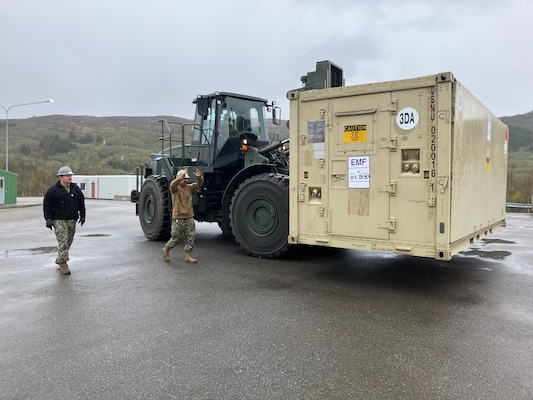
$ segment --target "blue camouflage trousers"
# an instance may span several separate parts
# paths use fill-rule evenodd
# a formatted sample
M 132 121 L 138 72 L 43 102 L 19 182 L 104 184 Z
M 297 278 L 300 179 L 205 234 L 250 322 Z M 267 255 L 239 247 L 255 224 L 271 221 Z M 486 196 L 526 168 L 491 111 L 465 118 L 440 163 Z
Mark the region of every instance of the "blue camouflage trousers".
M 76 227 L 77 220 L 54 220 L 53 224 L 55 231 L 56 238 L 58 243 L 58 253 L 57 262 L 61 263 L 65 262 L 69 260 L 69 250 L 74 238 Z
M 190 253 L 193 251 L 196 234 L 196 229 L 195 225 L 194 218 L 190 218 L 180 219 L 175 219 L 172 221 L 171 232 L 171 237 L 165 245 L 168 249 L 175 247 L 179 242 L 182 237 L 184 240 L 184 250 L 186 253 Z

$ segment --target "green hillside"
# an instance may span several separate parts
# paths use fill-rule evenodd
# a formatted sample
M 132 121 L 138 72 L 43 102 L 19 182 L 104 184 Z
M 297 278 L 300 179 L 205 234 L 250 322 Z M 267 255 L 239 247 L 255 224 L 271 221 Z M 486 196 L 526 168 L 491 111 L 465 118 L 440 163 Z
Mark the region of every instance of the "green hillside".
M 502 121 L 508 125 L 510 134 L 509 141 L 509 158 L 507 188 L 507 201 L 521 203 L 531 203 L 533 192 L 533 110 L 529 113 L 506 117 L 501 117 Z
M 161 152 L 162 146 L 169 147 L 169 135 L 174 145 L 178 145 L 181 138 L 181 126 L 171 122 L 188 124 L 193 121 L 171 116 L 133 117 L 105 117 L 53 115 L 33 118 L 9 120 L 9 170 L 18 174 L 18 196 L 42 196 L 49 185 L 56 181 L 55 173 L 62 165 L 69 165 L 77 175 L 91 175 L 135 174 L 137 167 L 149 161 L 150 154 Z M 283 137 L 288 137 L 288 129 L 284 126 L 271 125 L 271 129 L 279 132 Z M 185 127 L 186 144 L 190 142 L 191 132 L 189 127 Z M 0 157 L 0 168 L 5 169 L 5 151 Z M 170 122 L 168 126 L 170 130 L 159 122 L 163 118 Z M 5 139 L 0 142 L 1 149 L 5 150 Z M 160 140 L 162 133 L 167 137 L 164 142 Z
M 136 167 L 148 161 L 150 154 L 161 151 L 162 124 L 158 121 L 164 118 L 171 122 L 190 123 L 190 120 L 171 116 L 127 117 L 103 117 L 54 115 L 33 118 L 9 120 L 9 170 L 18 174 L 18 196 L 42 196 L 49 185 L 56 181 L 55 172 L 64 164 L 71 166 L 76 174 L 88 175 L 121 174 L 135 174 Z M 500 118 L 509 126 L 510 131 L 507 200 L 511 202 L 526 203 L 530 202 L 533 191 L 533 111 L 525 114 Z M 179 125 L 170 124 L 172 140 L 181 139 L 181 129 Z M 1 139 L 0 169 L 5 167 L 5 139 Z M 288 129 L 283 125 L 270 127 L 279 132 L 282 137 L 288 137 Z M 186 129 L 186 142 L 190 142 L 190 129 Z M 168 136 L 168 131 L 164 125 L 163 133 Z
M 508 125 L 510 130 L 509 146 L 510 152 L 518 152 L 522 151 L 529 152 L 533 152 L 533 110 L 531 112 L 510 117 L 502 117 L 501 120 Z

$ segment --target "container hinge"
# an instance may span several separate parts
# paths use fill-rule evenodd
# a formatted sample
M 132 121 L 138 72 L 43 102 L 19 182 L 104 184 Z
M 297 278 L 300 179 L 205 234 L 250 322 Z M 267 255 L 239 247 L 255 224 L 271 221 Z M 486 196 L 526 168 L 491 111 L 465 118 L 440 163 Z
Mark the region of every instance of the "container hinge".
M 397 110 L 398 99 L 396 98 L 392 98 L 389 104 L 389 111 L 392 113 L 396 112 Z
M 394 151 L 397 149 L 397 136 L 392 136 L 389 138 L 381 138 L 380 145 L 379 143 L 379 148 L 388 148 Z
M 445 190 L 448 184 L 449 178 L 448 176 L 441 176 L 439 177 L 438 178 L 437 183 L 439 186 L 439 190 L 441 194 L 445 194 Z
M 390 219 L 388 220 L 384 220 L 378 221 L 378 228 L 382 229 L 386 229 L 390 232 L 395 232 L 396 230 L 396 217 L 390 217 Z
M 449 110 L 439 110 L 438 115 L 439 120 L 443 120 L 447 123 L 451 122 L 450 121 L 450 114 Z

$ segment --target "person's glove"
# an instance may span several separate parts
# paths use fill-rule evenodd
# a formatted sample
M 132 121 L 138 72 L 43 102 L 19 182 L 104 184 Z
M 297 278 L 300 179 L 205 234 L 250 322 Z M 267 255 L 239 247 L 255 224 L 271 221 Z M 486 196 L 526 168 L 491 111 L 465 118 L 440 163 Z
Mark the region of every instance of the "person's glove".
M 79 224 L 80 222 L 81 226 L 83 226 L 85 222 L 85 217 L 84 219 L 83 217 L 79 219 Z
M 53 226 L 53 221 L 51 219 L 47 219 L 49 220 L 46 220 L 46 227 L 50 229 L 51 231 Z

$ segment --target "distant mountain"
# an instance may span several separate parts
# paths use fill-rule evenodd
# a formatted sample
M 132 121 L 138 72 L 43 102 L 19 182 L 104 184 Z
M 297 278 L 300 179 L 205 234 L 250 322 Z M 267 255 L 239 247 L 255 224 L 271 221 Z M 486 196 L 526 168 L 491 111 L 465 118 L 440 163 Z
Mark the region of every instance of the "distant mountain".
M 139 149 L 145 149 L 147 154 L 161 148 L 161 135 L 169 136 L 168 128 L 170 128 L 173 144 L 181 135 L 181 124 L 191 124 L 191 120 L 173 116 L 121 116 L 105 117 L 83 116 L 51 115 L 47 116 L 9 120 L 9 127 L 10 151 L 14 155 L 18 152 L 36 154 L 43 144 L 43 139 L 58 139 L 76 144 L 98 144 L 103 142 L 108 145 L 117 145 L 121 144 Z M 509 126 L 510 135 L 509 152 L 521 151 L 533 152 L 533 111 L 523 114 L 499 118 Z M 279 132 L 281 138 L 288 138 L 288 130 L 285 121 L 279 126 L 270 124 L 269 129 L 275 132 Z M 161 120 L 169 121 L 169 125 L 161 124 Z M 190 126 L 186 130 L 186 136 L 190 135 Z
M 9 170 L 18 173 L 18 196 L 42 196 L 47 187 L 56 180 L 55 171 L 64 164 L 69 165 L 77 174 L 96 175 L 136 174 L 136 168 L 149 160 L 149 155 L 161 151 L 162 147 L 168 147 L 170 135 L 175 146 L 181 138 L 181 123 L 190 124 L 192 120 L 171 116 L 151 116 L 133 117 L 127 116 L 105 117 L 52 115 L 25 119 L 9 119 Z M 533 183 L 531 179 L 533 168 L 533 112 L 514 116 L 500 117 L 510 128 L 508 193 L 507 200 L 513 202 L 528 202 L 533 191 Z M 284 121 L 280 126 L 270 125 L 269 129 L 280 134 L 280 138 L 288 138 L 288 129 Z M 186 143 L 190 143 L 190 126 L 185 131 Z M 0 148 L 5 149 L 3 135 L 0 135 Z M 0 169 L 6 160 L 0 153 Z M 160 121 L 165 118 L 169 123 L 168 127 Z M 159 139 L 165 135 L 165 141 Z
M 500 118 L 504 123 L 508 125 L 510 134 L 509 139 L 509 151 L 515 152 L 518 151 L 522 151 L 533 152 L 533 111 L 523 114 L 513 116 L 503 117 Z
M 170 138 L 174 147 L 181 143 L 182 125 L 184 123 L 185 143 L 191 143 L 191 120 L 173 116 L 119 116 L 107 117 L 51 115 L 24 119 L 9 119 L 9 170 L 18 174 L 18 196 L 44 195 L 45 188 L 56 180 L 55 173 L 61 165 L 69 165 L 77 174 L 100 175 L 135 174 L 136 168 L 150 160 L 150 155 L 170 146 Z M 279 132 L 281 138 L 288 138 L 288 130 L 285 125 L 277 126 L 270 124 L 268 128 L 275 132 Z M 0 155 L 0 168 L 4 167 L 5 159 L 3 151 Z M 5 141 L 0 133 L 0 148 L 5 149 Z M 169 124 L 162 123 L 165 119 Z

